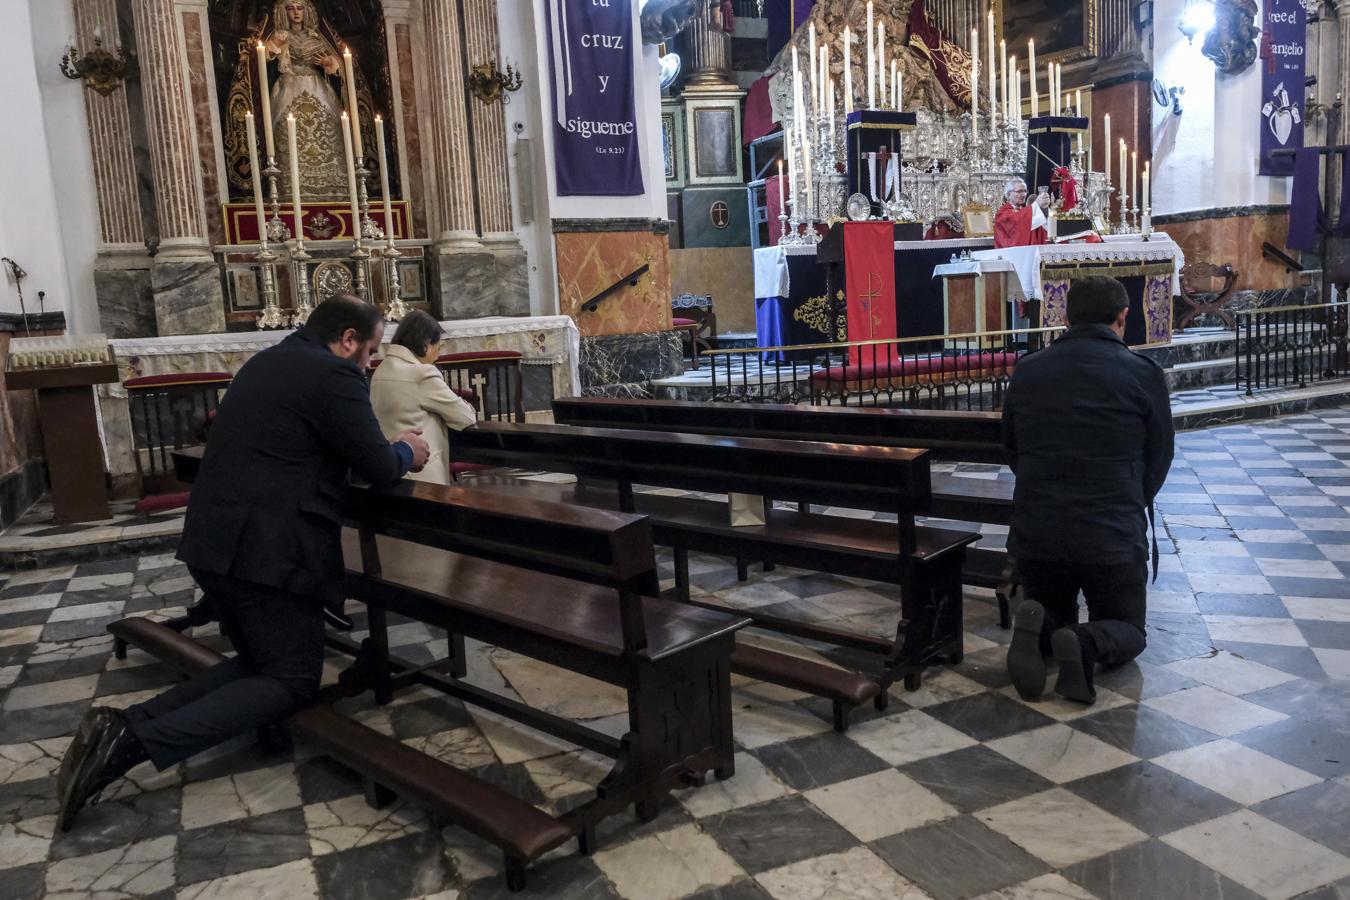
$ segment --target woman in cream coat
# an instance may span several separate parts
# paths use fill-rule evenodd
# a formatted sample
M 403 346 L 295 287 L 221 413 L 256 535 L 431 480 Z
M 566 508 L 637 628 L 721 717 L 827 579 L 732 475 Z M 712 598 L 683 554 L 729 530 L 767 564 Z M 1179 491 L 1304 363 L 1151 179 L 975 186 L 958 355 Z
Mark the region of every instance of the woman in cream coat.
M 421 429 L 430 450 L 428 461 L 420 472 L 409 473 L 409 478 L 441 484 L 450 482 L 450 462 L 448 429 L 461 430 L 474 424 L 476 420 L 475 410 L 449 388 L 434 362 L 438 355 L 442 330 L 440 324 L 428 314 L 414 309 L 400 323 L 382 360 L 371 379 L 371 403 L 385 436 L 393 436 L 409 429 Z

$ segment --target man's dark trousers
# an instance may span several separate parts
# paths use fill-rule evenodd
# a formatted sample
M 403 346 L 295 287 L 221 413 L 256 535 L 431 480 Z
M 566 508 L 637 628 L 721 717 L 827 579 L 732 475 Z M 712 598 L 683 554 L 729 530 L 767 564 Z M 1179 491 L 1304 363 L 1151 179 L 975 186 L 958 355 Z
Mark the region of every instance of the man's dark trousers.
M 227 659 L 156 697 L 128 709 L 126 715 L 152 762 L 161 770 L 235 736 L 275 722 L 295 710 L 311 703 L 318 694 L 324 656 L 324 629 L 321 599 L 300 596 L 277 589 L 191 569 L 191 574 L 213 602 L 222 630 L 237 651 L 236 657 Z
M 1097 661 L 1107 665 L 1121 665 L 1137 657 L 1146 647 L 1145 632 L 1148 563 L 1130 563 L 1111 565 L 1018 559 L 1017 565 L 1024 584 L 1026 598 L 1040 603 L 1046 609 L 1041 639 L 1042 653 L 1050 654 L 1049 635 L 1059 628 L 1078 624 L 1078 595 L 1081 589 L 1087 603 L 1090 621 L 1081 625 L 1092 637 L 1097 649 Z

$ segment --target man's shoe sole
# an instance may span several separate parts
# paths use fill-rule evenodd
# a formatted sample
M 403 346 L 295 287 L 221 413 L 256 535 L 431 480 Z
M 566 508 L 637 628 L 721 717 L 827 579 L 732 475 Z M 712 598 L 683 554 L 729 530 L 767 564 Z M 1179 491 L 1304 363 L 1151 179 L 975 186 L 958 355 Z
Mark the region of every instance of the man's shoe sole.
M 1025 700 L 1035 700 L 1040 698 L 1044 690 L 1047 678 L 1046 666 L 1040 650 L 1040 637 L 1045 615 L 1043 607 L 1038 603 L 1028 600 L 1021 603 L 1016 609 L 1013 622 L 1014 632 L 1008 653 L 1007 664 L 1010 677 L 1020 697 Z
M 1094 688 L 1090 684 L 1083 663 L 1082 646 L 1077 634 L 1071 628 L 1062 628 L 1052 633 L 1051 642 L 1054 655 L 1059 667 L 1059 673 L 1055 692 L 1068 699 L 1087 704 L 1095 703 L 1096 696 Z

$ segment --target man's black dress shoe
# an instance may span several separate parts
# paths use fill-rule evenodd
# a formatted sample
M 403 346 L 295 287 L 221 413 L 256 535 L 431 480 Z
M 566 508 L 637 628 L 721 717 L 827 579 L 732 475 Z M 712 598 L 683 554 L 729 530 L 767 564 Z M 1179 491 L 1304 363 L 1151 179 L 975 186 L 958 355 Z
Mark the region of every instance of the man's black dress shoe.
M 345 632 L 353 631 L 354 626 L 353 620 L 345 614 L 342 605 L 326 605 L 322 608 L 326 625 L 338 631 Z
M 108 708 L 96 708 L 86 716 L 89 726 L 88 736 L 81 742 L 78 735 L 68 754 L 70 766 L 58 797 L 60 804 L 58 824 L 62 831 L 68 831 L 81 810 L 99 795 L 103 789 L 148 757 L 126 718 L 121 711 Z M 73 754 L 78 742 L 82 752 Z M 58 784 L 62 785 L 62 779 L 58 775 Z M 61 768 L 66 769 L 66 759 Z
M 1096 660 L 1096 648 L 1089 635 L 1082 634 L 1072 626 L 1057 629 L 1050 638 L 1055 658 L 1060 669 L 1055 690 L 1057 694 L 1082 703 L 1091 704 L 1095 702 L 1096 696 L 1093 684 L 1093 671 Z
M 1045 613 L 1042 605 L 1033 600 L 1025 600 L 1016 608 L 1013 626 L 1014 632 L 1008 653 L 1007 666 L 1013 684 L 1021 698 L 1025 700 L 1039 699 L 1043 692 L 1047 678 L 1047 669 L 1041 650 L 1041 636 Z
M 57 798 L 65 797 L 76 770 L 88 754 L 98 737 L 110 722 L 109 709 L 102 707 L 91 707 L 82 718 L 72 741 L 63 757 L 57 776 Z

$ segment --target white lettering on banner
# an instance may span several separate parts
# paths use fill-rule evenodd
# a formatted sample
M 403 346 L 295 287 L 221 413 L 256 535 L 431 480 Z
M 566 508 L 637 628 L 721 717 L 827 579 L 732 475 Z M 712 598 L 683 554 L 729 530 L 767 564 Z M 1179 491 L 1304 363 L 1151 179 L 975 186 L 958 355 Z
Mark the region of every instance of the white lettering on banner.
M 609 75 L 602 75 L 598 76 L 601 86 L 601 93 L 604 93 L 607 87 L 608 82 L 611 76 Z
M 1298 23 L 1297 13 L 1292 11 L 1284 12 L 1271 10 L 1268 15 L 1268 21 L 1274 24 L 1288 24 L 1293 25 Z
M 1277 44 L 1271 46 L 1271 51 L 1274 55 L 1287 56 L 1303 56 L 1305 51 L 1303 46 L 1298 44 Z
M 631 121 L 622 122 L 612 121 L 596 121 L 577 118 L 569 118 L 564 126 L 568 132 L 579 134 L 584 138 L 588 138 L 594 135 L 629 135 L 635 132 L 635 124 Z
M 623 50 L 622 35 L 590 34 L 583 34 L 581 37 L 581 46 L 588 48 L 595 48 Z

